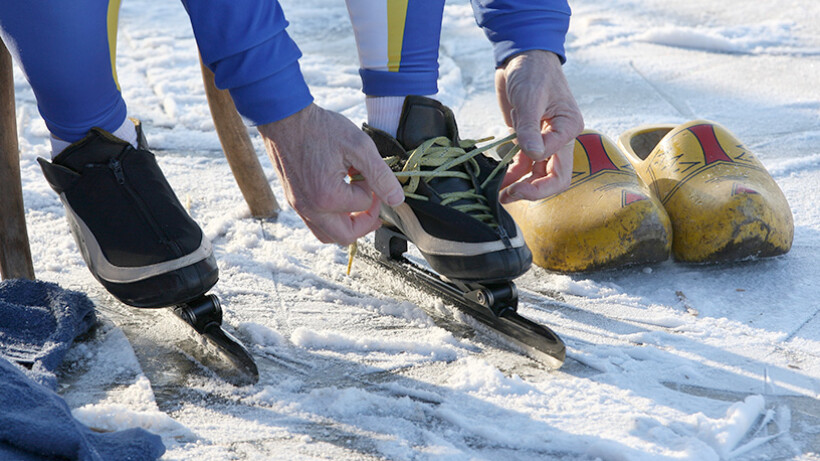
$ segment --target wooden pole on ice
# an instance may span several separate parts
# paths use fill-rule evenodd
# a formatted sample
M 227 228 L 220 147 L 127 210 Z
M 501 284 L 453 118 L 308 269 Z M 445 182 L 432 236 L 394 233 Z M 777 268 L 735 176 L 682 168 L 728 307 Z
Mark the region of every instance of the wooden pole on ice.
M 235 179 L 250 209 L 252 216 L 259 218 L 276 218 L 280 209 L 264 173 L 244 124 L 228 91 L 218 89 L 215 85 L 213 72 L 204 65 L 200 59 L 205 90 L 215 127 L 224 152 Z
M 2 279 L 19 278 L 34 279 L 34 271 L 25 220 L 20 169 L 15 107 L 15 99 L 11 57 L 4 43 L 0 39 L 0 275 Z

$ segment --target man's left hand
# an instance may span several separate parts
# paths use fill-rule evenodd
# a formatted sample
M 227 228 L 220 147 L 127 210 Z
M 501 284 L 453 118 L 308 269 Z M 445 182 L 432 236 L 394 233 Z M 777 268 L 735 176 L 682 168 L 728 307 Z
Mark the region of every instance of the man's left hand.
M 583 118 L 564 75 L 558 56 L 548 51 L 530 50 L 519 54 L 509 59 L 496 73 L 496 88 L 499 102 L 506 124 L 518 134 L 517 141 L 522 150 L 515 158 L 506 174 L 499 199 L 502 204 L 523 199 L 538 200 L 563 191 L 569 187 L 571 181 L 574 141 L 584 128 Z

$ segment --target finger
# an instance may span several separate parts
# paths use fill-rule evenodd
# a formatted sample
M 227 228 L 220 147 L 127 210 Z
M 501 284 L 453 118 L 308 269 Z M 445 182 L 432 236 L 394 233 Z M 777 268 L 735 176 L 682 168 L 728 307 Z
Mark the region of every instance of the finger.
M 330 238 L 332 242 L 344 245 L 348 245 L 359 238 L 377 229 L 381 224 L 379 217 L 380 200 L 374 196 L 372 204 L 367 210 L 354 213 L 349 213 L 331 214 L 325 215 L 322 226 L 325 232 Z
M 501 185 L 501 189 L 503 189 L 519 180 L 530 172 L 534 163 L 525 155 L 519 153 L 514 157 L 514 161 L 507 170 L 507 171 Z
M 343 182 L 331 196 L 325 202 L 320 205 L 319 212 L 340 213 L 348 213 L 364 211 L 371 207 L 373 199 L 373 194 L 368 185 L 360 181 L 356 181 L 349 184 Z
M 545 151 L 549 154 L 555 153 L 568 144 L 574 147 L 573 140 L 580 134 L 583 129 L 583 121 L 567 116 L 556 116 L 549 120 L 547 127 L 542 136 Z
M 563 146 L 551 157 L 548 171 L 558 176 L 565 181 L 568 188 L 572 178 L 574 157 L 575 138 Z
M 533 169 L 533 175 L 525 180 L 511 185 L 505 189 L 499 199 L 500 203 L 508 203 L 519 200 L 539 200 L 565 191 L 571 183 L 572 170 L 571 157 L 569 163 L 561 155 L 553 155 L 548 162 L 537 162 Z
M 316 225 L 309 219 L 302 216 L 303 220 L 311 232 L 320 242 L 325 243 L 334 243 L 334 240 L 326 233 L 322 229 L 320 225 Z
M 538 178 L 547 176 L 549 171 L 552 171 L 553 162 L 556 157 L 557 156 L 553 155 L 548 160 L 534 163 L 532 171 L 532 175 L 534 178 Z
M 525 155 L 534 161 L 543 161 L 547 156 L 541 131 L 541 118 L 543 114 L 543 108 L 539 111 L 531 101 L 527 101 L 515 106 L 510 112 L 513 122 L 513 127 L 517 134 L 518 143 Z
M 394 173 L 387 165 L 379 154 L 374 144 L 368 137 L 355 149 L 353 155 L 356 161 L 351 167 L 359 171 L 364 178 L 369 187 L 377 197 L 390 206 L 394 207 L 400 205 L 404 200 L 404 192 Z
M 505 69 L 497 69 L 495 75 L 495 82 L 497 99 L 506 125 L 512 128 L 513 124 L 510 113 L 512 108 L 507 95 L 506 74 Z
M 564 191 L 566 188 L 561 180 L 553 175 L 548 175 L 544 177 L 516 183 L 505 189 L 499 199 L 500 203 L 509 203 L 520 200 L 539 200 Z
M 354 240 L 370 233 L 381 227 L 380 210 L 381 202 L 378 198 L 374 197 L 373 207 L 363 212 L 354 213 L 350 216 L 352 227 L 351 226 L 352 233 L 355 237 Z

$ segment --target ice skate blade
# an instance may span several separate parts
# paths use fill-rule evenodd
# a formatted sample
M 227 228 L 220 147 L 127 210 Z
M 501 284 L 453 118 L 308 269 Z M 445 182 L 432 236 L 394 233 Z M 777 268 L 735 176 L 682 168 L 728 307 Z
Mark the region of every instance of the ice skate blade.
M 250 353 L 240 341 L 222 328 L 222 311 L 218 299 L 212 295 L 207 295 L 191 302 L 179 305 L 172 308 L 175 317 L 182 321 L 186 326 L 193 329 L 204 342 L 207 347 L 193 349 L 196 353 L 195 358 L 225 381 L 236 386 L 244 386 L 256 384 L 259 379 L 258 368 Z
M 527 319 L 516 312 L 518 299 L 517 290 L 512 282 L 507 282 L 497 285 L 483 285 L 472 282 L 466 283 L 450 283 L 442 280 L 439 274 L 411 262 L 400 255 L 394 258 L 386 257 L 384 253 L 366 245 L 361 245 L 359 251 L 363 258 L 401 277 L 410 284 L 437 297 L 446 303 L 450 304 L 499 335 L 510 345 L 550 369 L 557 369 L 563 364 L 566 354 L 565 345 L 559 336 L 547 327 Z

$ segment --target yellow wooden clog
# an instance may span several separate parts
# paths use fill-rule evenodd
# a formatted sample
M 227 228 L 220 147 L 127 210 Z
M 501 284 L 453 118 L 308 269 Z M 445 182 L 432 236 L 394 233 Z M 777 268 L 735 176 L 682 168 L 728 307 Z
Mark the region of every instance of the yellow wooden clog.
M 534 263 L 549 270 L 564 272 L 587 271 L 624 265 L 650 263 L 666 260 L 669 256 L 671 241 L 671 225 L 660 203 L 635 173 L 630 163 L 619 150 L 613 141 L 596 131 L 586 130 L 576 140 L 574 150 L 573 176 L 570 188 L 561 193 L 536 202 L 520 201 L 505 205 L 522 231 L 525 240 L 532 252 Z
M 660 200 L 670 217 L 673 228 L 673 254 L 677 260 L 692 262 L 708 262 L 738 260 L 751 256 L 772 256 L 789 252 L 793 237 L 793 217 L 786 198 L 760 161 L 734 136 L 722 126 L 711 121 L 697 120 L 680 125 L 660 125 L 639 127 L 625 132 L 619 138 L 618 143 L 638 174 Z

